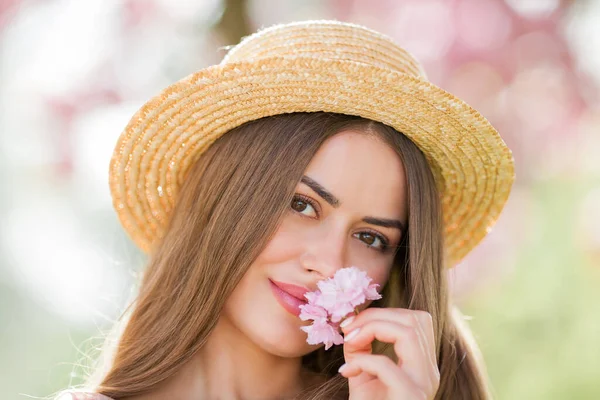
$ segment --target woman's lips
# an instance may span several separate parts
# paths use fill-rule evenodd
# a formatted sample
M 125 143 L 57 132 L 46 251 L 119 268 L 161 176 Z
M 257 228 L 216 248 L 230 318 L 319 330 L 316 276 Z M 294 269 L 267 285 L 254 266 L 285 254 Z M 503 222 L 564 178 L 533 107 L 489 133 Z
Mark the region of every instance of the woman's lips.
M 308 290 L 297 286 L 269 280 L 270 281 L 270 285 L 275 297 L 285 310 L 296 316 L 300 316 L 300 305 L 306 304 L 307 300 L 300 300 Z

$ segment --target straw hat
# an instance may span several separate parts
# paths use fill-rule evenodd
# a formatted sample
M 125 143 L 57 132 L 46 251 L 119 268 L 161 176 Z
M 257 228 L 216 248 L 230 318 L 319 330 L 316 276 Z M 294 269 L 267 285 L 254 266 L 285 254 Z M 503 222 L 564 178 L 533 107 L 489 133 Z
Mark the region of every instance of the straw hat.
M 233 128 L 252 120 L 283 113 L 321 111 L 355 115 L 387 124 L 408 137 L 423 151 L 432 169 L 442 199 L 447 267 L 453 267 L 490 231 L 507 200 L 514 178 L 514 163 L 512 154 L 497 132 L 481 114 L 456 97 L 428 82 L 422 67 L 414 57 L 386 36 L 357 25 L 332 21 L 312 21 L 273 26 L 247 37 L 229 51 L 221 63 L 201 70 L 175 83 L 147 102 L 133 117 L 119 138 L 110 163 L 109 179 L 113 203 L 124 229 L 143 251 L 150 251 L 154 242 L 163 236 L 182 183 L 189 168 L 216 139 Z

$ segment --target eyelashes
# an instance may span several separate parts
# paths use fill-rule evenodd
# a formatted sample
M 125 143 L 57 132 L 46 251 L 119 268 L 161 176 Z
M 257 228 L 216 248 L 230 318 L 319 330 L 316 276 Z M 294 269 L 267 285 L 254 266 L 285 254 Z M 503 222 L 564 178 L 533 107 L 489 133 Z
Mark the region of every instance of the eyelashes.
M 301 203 L 306 203 L 312 207 L 315 211 L 318 217 L 320 214 L 321 210 L 317 203 L 312 199 L 306 196 L 298 194 L 295 194 L 292 200 L 292 204 L 300 202 Z M 296 212 L 302 215 L 306 216 L 299 211 L 294 209 L 292 205 L 292 209 Z
M 385 236 L 374 230 L 367 229 L 356 234 L 361 242 L 365 244 L 369 248 L 382 253 L 395 252 L 400 246 L 390 246 L 389 241 Z M 321 210 L 317 202 L 309 197 L 297 193 L 293 196 L 290 208 L 296 213 L 306 218 L 310 218 L 314 219 L 319 217 Z M 360 237 L 366 234 L 373 236 L 376 242 L 378 239 L 381 243 L 381 247 L 373 246 L 373 245 L 362 240 Z M 299 205 L 302 208 L 303 203 L 311 207 L 315 212 L 316 216 L 309 216 L 303 213 L 306 208 L 300 211 L 294 208 Z

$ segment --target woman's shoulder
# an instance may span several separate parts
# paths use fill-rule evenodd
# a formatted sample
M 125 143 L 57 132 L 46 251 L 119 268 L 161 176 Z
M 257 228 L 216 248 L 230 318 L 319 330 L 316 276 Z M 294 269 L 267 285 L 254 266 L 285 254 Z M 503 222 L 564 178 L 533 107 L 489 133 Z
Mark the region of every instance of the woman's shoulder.
M 90 392 L 74 391 L 67 391 L 69 392 L 64 392 L 59 395 L 55 400 L 114 400 L 107 396 L 97 393 Z

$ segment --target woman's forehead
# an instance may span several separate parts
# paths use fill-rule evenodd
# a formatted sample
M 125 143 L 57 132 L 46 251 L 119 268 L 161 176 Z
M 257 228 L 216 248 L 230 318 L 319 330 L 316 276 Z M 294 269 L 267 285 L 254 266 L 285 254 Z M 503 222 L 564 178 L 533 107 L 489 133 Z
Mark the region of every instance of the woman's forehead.
M 327 140 L 317 152 L 309 164 L 304 175 L 309 177 L 325 188 L 339 199 L 343 205 L 351 207 L 377 209 L 387 213 L 399 213 L 398 208 L 406 202 L 406 183 L 404 167 L 396 151 L 377 137 L 354 130 L 343 131 Z

